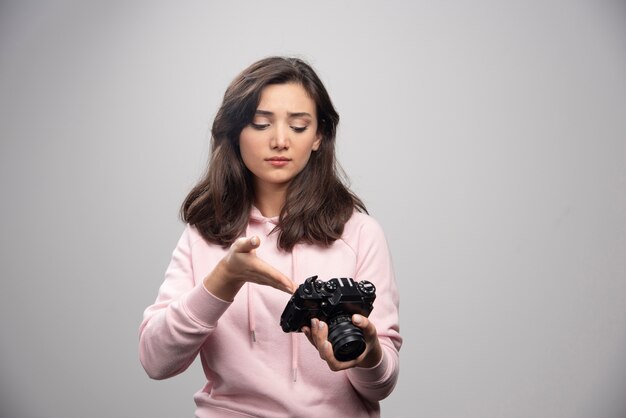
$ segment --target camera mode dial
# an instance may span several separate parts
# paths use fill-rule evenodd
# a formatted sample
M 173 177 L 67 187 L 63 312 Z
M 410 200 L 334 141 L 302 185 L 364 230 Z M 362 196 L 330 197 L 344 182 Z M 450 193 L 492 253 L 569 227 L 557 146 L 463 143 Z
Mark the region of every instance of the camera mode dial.
M 366 281 L 365 280 L 358 283 L 358 287 L 361 292 L 365 294 L 370 295 L 375 293 L 375 287 L 372 282 Z

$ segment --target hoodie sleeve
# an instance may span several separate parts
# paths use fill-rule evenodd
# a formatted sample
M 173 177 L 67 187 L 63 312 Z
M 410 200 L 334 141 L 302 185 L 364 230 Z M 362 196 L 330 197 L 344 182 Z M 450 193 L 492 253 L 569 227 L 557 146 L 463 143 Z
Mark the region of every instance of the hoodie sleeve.
M 378 365 L 371 368 L 354 368 L 346 370 L 348 377 L 355 389 L 365 398 L 374 401 L 378 401 L 387 397 L 392 391 L 396 384 L 399 372 L 399 351 L 402 344 L 402 339 L 399 333 L 399 297 L 393 269 L 391 257 L 383 230 L 373 218 L 363 214 L 355 214 L 356 218 L 362 220 L 346 226 L 352 230 L 348 232 L 350 244 L 357 254 L 357 267 L 355 281 L 368 280 L 376 285 L 376 299 L 374 303 L 374 308 L 369 317 L 370 320 L 376 327 L 383 354 L 382 358 Z
M 205 289 L 202 277 L 195 281 L 192 260 L 193 235 L 191 227 L 187 225 L 173 253 L 171 261 L 166 271 L 165 279 L 160 288 L 155 302 L 145 310 L 140 329 L 139 353 L 141 362 L 148 375 L 154 379 L 165 379 L 183 372 L 194 360 L 205 340 L 214 330 L 220 317 L 231 304 L 214 296 Z

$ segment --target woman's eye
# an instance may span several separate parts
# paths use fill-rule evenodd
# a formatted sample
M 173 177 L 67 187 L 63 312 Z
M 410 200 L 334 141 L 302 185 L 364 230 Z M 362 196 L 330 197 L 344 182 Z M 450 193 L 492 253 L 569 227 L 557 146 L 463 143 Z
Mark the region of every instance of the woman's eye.
M 261 124 L 253 123 L 253 122 L 250 124 L 254 129 L 259 130 L 263 130 L 270 126 L 268 125 L 270 124 L 259 123 Z
M 305 131 L 307 129 L 306 125 L 305 127 L 298 127 L 292 126 L 291 128 L 297 133 L 301 133 Z

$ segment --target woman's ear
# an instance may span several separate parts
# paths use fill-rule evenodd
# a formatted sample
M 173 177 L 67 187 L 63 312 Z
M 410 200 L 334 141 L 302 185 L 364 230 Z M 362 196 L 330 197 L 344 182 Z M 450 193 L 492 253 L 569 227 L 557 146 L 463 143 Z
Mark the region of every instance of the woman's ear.
M 323 139 L 322 135 L 318 133 L 314 142 L 312 146 L 312 150 L 316 152 L 319 148 Z

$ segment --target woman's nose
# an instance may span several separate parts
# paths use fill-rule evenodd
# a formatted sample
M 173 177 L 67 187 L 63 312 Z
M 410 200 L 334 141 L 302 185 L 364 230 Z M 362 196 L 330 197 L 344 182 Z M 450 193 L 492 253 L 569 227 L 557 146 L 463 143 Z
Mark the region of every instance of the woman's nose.
M 276 149 L 289 149 L 289 132 L 288 128 L 278 126 L 272 138 L 271 148 Z

